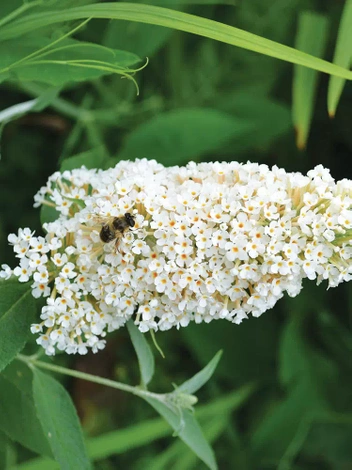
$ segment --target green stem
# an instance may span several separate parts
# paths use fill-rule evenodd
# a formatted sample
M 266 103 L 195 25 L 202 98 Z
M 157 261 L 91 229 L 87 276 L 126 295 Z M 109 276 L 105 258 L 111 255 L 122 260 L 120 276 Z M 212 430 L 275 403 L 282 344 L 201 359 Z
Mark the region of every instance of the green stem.
M 76 32 L 82 27 L 90 21 L 90 18 L 88 18 L 75 28 L 59 38 L 43 47 L 22 58 L 3 69 L 0 72 L 4 72 L 8 71 L 22 63 L 34 58 L 44 56 L 46 51 L 50 53 L 50 49 L 55 45 Z
M 32 356 L 26 356 L 18 353 L 17 359 L 25 363 L 29 366 L 33 366 L 69 376 L 88 381 L 113 388 L 133 394 L 142 398 L 154 398 L 164 403 L 167 394 L 158 394 L 141 389 L 137 387 L 126 384 L 101 377 L 86 373 L 73 370 L 53 364 L 37 360 Z
M 69 117 L 78 121 L 84 122 L 87 120 L 94 120 L 92 112 L 89 110 L 78 106 L 61 98 L 55 98 L 50 104 L 50 106 L 65 115 Z M 44 93 L 47 89 L 37 84 L 29 82 L 21 82 L 21 89 L 30 95 L 37 97 Z

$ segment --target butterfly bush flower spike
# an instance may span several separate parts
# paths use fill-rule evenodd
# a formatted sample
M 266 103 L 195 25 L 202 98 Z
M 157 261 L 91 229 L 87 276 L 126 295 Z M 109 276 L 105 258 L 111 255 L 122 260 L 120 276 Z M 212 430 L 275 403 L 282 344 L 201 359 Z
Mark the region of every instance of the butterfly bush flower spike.
M 31 282 L 33 297 L 45 297 L 46 303 L 42 309 L 39 323 L 32 325 L 31 331 L 38 335 L 37 342 L 51 356 L 58 350 L 82 354 L 104 348 L 106 333 L 122 327 L 131 317 L 142 332 L 161 330 L 220 319 L 225 319 L 237 324 L 250 315 L 257 317 L 274 306 L 285 292 L 294 297 L 300 292 L 304 277 L 319 282 L 326 280 L 330 288 L 351 279 L 352 227 L 352 182 L 345 179 L 336 183 L 327 169 L 319 166 L 304 175 L 253 163 L 190 163 L 185 167 L 165 167 L 155 161 L 122 161 L 114 168 L 106 170 L 88 170 L 84 168 L 53 174 L 35 197 L 35 206 L 48 205 L 60 213 L 56 221 L 44 224 L 45 237 L 34 234 L 28 227 L 8 237 L 19 262 L 14 270 L 3 264 L 0 277 L 6 279 L 14 275 L 21 282 Z M 122 235 L 117 248 L 115 241 L 104 243 L 100 237 L 101 226 L 127 213 L 131 214 L 135 223 Z

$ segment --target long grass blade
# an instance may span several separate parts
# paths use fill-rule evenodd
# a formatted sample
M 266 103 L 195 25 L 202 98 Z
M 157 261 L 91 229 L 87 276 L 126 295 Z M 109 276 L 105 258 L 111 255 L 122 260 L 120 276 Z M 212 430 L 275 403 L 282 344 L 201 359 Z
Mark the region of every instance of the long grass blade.
M 296 131 L 296 144 L 299 149 L 305 148 L 310 128 L 313 113 L 318 81 L 318 72 L 308 68 L 296 65 L 294 69 L 293 90 L 293 120 Z M 296 40 L 296 48 L 319 57 L 323 56 L 328 36 L 328 21 L 326 17 L 312 12 L 302 12 L 299 18 L 297 35 Z
M 334 64 L 341 66 L 345 68 L 349 68 L 352 61 L 352 0 L 347 0 L 343 11 L 340 23 L 334 56 L 333 61 Z M 335 76 L 330 78 L 328 90 L 328 109 L 330 117 L 334 117 L 339 100 L 342 93 L 345 82 L 343 78 Z
M 346 79 L 352 79 L 352 72 L 331 63 L 292 48 L 236 28 L 212 20 L 165 8 L 141 4 L 123 3 L 100 3 L 56 11 L 45 12 L 29 15 L 4 26 L 0 32 L 0 40 L 10 39 L 52 24 L 91 17 L 96 18 L 118 19 L 157 25 L 195 34 L 276 58 L 307 67 Z

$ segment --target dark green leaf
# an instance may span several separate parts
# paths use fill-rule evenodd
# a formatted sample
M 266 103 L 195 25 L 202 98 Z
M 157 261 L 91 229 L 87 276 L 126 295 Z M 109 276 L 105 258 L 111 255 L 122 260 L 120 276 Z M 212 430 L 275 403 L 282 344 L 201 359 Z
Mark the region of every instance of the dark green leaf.
M 32 395 L 32 375 L 27 367 L 18 361 L 15 361 L 5 369 L 0 377 L 0 429 L 13 440 L 20 443 L 24 446 L 33 451 L 42 455 L 51 456 L 51 451 L 36 414 L 36 410 Z
M 59 212 L 53 207 L 44 204 L 41 206 L 40 213 L 40 218 L 41 224 L 53 222 L 58 219 L 59 215 L 60 217 L 60 212 Z
M 0 370 L 4 369 L 15 357 L 23 348 L 30 334 L 30 325 L 34 320 L 35 308 L 34 299 L 31 294 L 31 289 L 30 284 L 26 283 L 22 284 L 16 280 L 0 281 Z
M 127 328 L 133 345 L 137 355 L 141 376 L 141 382 L 144 387 L 149 383 L 152 378 L 154 374 L 154 370 L 155 366 L 154 361 L 154 357 L 150 347 L 145 337 L 134 324 L 131 319 L 127 324 Z
M 334 373 L 334 367 L 331 361 L 319 353 L 308 344 L 304 336 L 303 330 L 302 319 L 297 316 L 288 323 L 282 335 L 281 342 L 279 376 L 282 384 L 287 386 L 298 381 L 304 381 L 312 383 L 313 388 L 323 384 L 323 382 L 332 380 Z M 325 387 L 321 387 L 322 391 Z
M 221 95 L 217 104 L 221 110 L 231 114 L 236 118 L 251 124 L 255 130 L 248 135 L 248 133 L 236 136 L 229 146 L 233 155 L 236 155 L 250 149 L 264 148 L 270 144 L 277 138 L 292 129 L 292 121 L 291 112 L 289 107 L 281 103 L 263 96 L 258 96 L 258 86 L 256 85 L 255 90 L 251 93 L 246 89 L 239 92 Z
M 316 387 L 314 388 L 306 382 L 301 382 L 290 389 L 289 395 L 281 401 L 271 405 L 270 409 L 253 431 L 251 435 L 251 444 L 254 454 L 260 456 L 260 459 L 270 459 L 274 461 L 280 460 L 287 450 L 290 444 L 299 430 L 301 425 L 310 421 L 314 414 L 323 412 L 327 409 L 325 401 L 321 398 L 321 391 Z
M 190 108 L 186 109 L 180 109 L 161 114 L 142 124 L 129 134 L 126 139 L 119 157 L 123 159 L 132 159 L 145 157 L 154 158 L 165 165 L 172 165 L 181 164 L 191 159 L 195 160 L 205 154 L 210 154 L 224 144 L 241 135 L 245 134 L 249 136 L 253 126 L 246 121 L 212 109 L 202 108 Z
M 303 315 L 296 314 L 287 325 L 282 336 L 279 372 L 281 381 L 287 388 L 286 397 L 274 404 L 253 434 L 252 443 L 254 450 L 263 458 L 269 458 L 280 459 L 286 451 L 303 424 L 308 422 L 318 414 L 328 411 L 331 407 L 327 394 L 329 383 L 337 380 L 336 372 L 331 362 L 309 346 L 303 332 Z
M 5 0 L 0 2 L 0 18 L 3 18 L 11 13 L 22 5 L 23 5 L 23 0 L 17 0 L 5 1 Z
M 191 324 L 179 331 L 187 345 L 196 356 L 200 365 L 205 366 L 221 347 L 224 353 L 216 371 L 217 376 L 240 383 L 245 383 L 249 381 L 265 380 L 273 375 L 277 351 L 278 333 L 278 325 L 273 315 L 264 315 L 259 318 L 246 320 L 240 325 L 233 324 L 226 321 L 217 321 L 210 324 Z M 266 345 L 270 344 L 270 348 Z
M 219 362 L 222 355 L 222 351 L 218 351 L 216 355 L 213 358 L 201 371 L 196 374 L 190 379 L 185 382 L 177 388 L 177 390 L 185 393 L 192 394 L 198 390 L 210 379 L 214 372 Z
M 0 433 L 0 468 L 7 470 L 8 467 L 7 462 L 7 454 L 9 442 L 9 440 L 5 433 L 1 432 Z M 1 408 L 1 403 L 0 406 Z
M 329 420 L 329 415 L 325 419 L 317 420 L 312 423 L 302 446 L 301 452 L 304 456 L 308 456 L 313 461 L 321 462 L 323 460 L 334 469 L 347 469 L 352 468 L 352 417 L 344 415 L 332 415 Z
M 35 369 L 33 381 L 33 395 L 38 417 L 44 432 L 47 437 L 56 461 L 60 464 L 61 470 L 67 470 L 78 469 L 83 470 L 92 468 L 87 455 L 81 428 L 76 411 L 68 394 L 62 385 L 47 374 Z

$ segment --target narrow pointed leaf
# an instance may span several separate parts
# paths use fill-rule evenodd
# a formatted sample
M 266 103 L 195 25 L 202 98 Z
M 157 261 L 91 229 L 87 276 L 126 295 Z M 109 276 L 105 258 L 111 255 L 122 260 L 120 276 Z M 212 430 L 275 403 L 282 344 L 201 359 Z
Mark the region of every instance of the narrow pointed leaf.
M 88 453 L 93 461 L 106 458 L 110 456 L 120 454 L 128 450 L 135 449 L 148 444 L 160 438 L 165 437 L 171 434 L 170 427 L 163 418 L 158 418 L 142 422 L 124 429 L 110 432 L 96 437 L 90 438 L 87 442 Z M 255 388 L 251 383 L 243 387 L 208 404 L 197 407 L 196 416 L 202 423 L 213 419 L 219 416 L 228 415 L 233 411 L 241 407 L 254 392 Z M 37 458 L 19 465 L 17 470 L 47 470 L 49 466 L 53 470 L 58 468 L 53 461 L 49 462 L 47 459 Z
M 182 415 L 184 422 L 181 427 L 181 413 L 174 412 L 164 404 L 153 398 L 145 398 L 148 403 L 167 421 L 177 434 L 177 435 L 211 470 L 217 470 L 217 465 L 213 451 L 205 437 L 193 413 L 187 410 L 182 409 Z
M 127 324 L 127 328 L 133 345 L 137 355 L 141 375 L 141 379 L 142 385 L 146 386 L 149 383 L 153 376 L 155 366 L 154 361 L 154 357 L 150 347 L 145 337 L 138 329 L 134 324 L 131 319 Z
M 213 358 L 201 371 L 196 374 L 190 379 L 185 382 L 177 388 L 179 392 L 180 391 L 185 393 L 192 394 L 198 390 L 210 379 L 214 372 L 218 364 L 222 354 L 222 351 L 218 351 L 218 352 Z
M 256 52 L 290 62 L 298 64 L 347 79 L 352 79 L 352 72 L 331 63 L 292 48 L 245 31 L 208 19 L 169 9 L 156 6 L 128 3 L 112 3 L 107 2 L 78 7 L 68 8 L 64 10 L 53 11 L 27 15 L 3 27 L 0 33 L 0 40 L 12 38 L 53 24 L 85 18 L 101 18 L 125 20 L 162 26 L 195 34 Z
M 344 68 L 349 68 L 352 60 L 352 43 L 351 39 L 352 23 L 352 0 L 346 0 L 339 27 L 335 50 L 334 54 L 333 63 Z M 345 82 L 344 78 L 337 77 L 331 77 L 329 81 L 328 94 L 328 110 L 331 117 L 335 115 L 336 110 Z
M 318 75 L 317 71 L 296 65 L 294 69 L 293 92 L 293 120 L 296 131 L 296 142 L 299 149 L 305 148 L 310 128 L 316 95 L 318 80 Z M 297 49 L 301 50 L 319 57 L 323 56 L 328 37 L 328 28 L 329 24 L 327 18 L 312 12 L 302 12 L 299 18 L 296 45 Z

